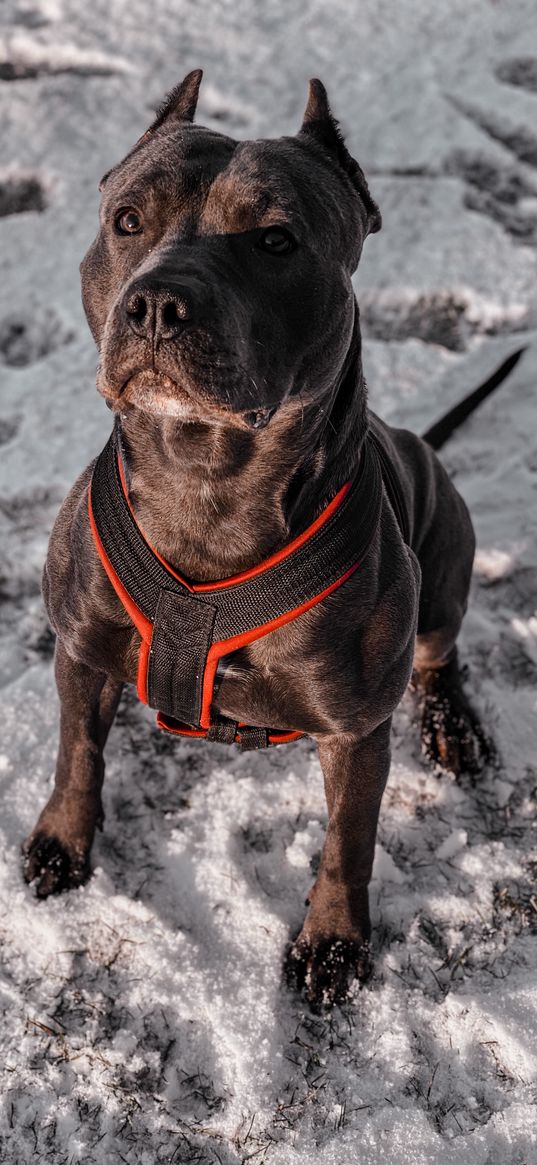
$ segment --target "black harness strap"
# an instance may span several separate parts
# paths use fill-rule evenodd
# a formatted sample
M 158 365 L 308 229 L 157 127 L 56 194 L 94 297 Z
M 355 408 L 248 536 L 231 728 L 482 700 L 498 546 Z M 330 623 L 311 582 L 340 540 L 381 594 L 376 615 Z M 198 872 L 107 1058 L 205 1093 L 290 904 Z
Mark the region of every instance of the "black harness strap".
M 224 717 L 213 714 L 213 722 L 207 732 L 207 739 L 211 741 L 227 744 L 232 744 L 235 740 L 238 730 L 238 722 Z
M 250 751 L 268 747 L 268 729 L 262 728 L 255 726 L 245 726 L 239 728 L 242 751 Z

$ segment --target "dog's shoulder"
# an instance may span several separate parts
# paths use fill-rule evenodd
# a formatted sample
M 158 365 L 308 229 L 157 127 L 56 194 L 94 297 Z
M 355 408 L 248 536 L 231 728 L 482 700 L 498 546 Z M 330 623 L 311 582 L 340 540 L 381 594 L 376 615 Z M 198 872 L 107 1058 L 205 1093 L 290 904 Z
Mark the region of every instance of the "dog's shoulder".
M 43 573 L 42 586 L 44 601 L 51 624 L 57 630 L 55 615 L 59 595 L 68 582 L 74 566 L 87 551 L 89 544 L 89 525 L 87 515 L 87 493 L 94 465 L 93 461 L 83 471 L 73 485 L 62 504 L 55 520 L 49 541 L 47 555 Z
M 410 430 L 389 425 L 370 412 L 370 427 L 377 442 L 381 445 L 385 458 L 389 463 L 392 477 L 408 518 L 409 544 L 419 557 L 420 548 L 434 525 L 454 524 L 456 528 L 464 516 L 465 507 L 448 473 L 433 449 L 420 437 Z
M 138 639 L 137 633 L 105 574 L 92 537 L 88 508 L 88 491 L 95 462 L 91 462 L 79 476 L 62 504 L 51 533 L 42 582 L 43 597 L 49 621 L 71 657 L 79 659 L 91 666 L 100 668 L 113 652 L 113 641 L 118 638 L 118 655 L 135 658 L 129 639 Z

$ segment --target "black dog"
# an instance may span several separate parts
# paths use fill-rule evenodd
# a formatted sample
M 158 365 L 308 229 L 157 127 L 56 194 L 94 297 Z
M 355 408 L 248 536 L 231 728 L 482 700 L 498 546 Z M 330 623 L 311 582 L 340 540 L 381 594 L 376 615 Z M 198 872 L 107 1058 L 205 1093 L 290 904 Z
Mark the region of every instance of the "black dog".
M 352 977 L 366 978 L 369 965 L 368 893 L 379 809 L 389 769 L 391 716 L 413 675 L 423 706 L 422 735 L 431 758 L 455 772 L 478 767 L 486 747 L 482 733 L 461 689 L 455 643 L 465 610 L 475 542 L 467 509 L 430 448 L 410 432 L 388 428 L 367 412 L 358 313 L 351 282 L 367 234 L 381 228 L 380 215 L 358 164 L 348 155 L 320 81 L 312 80 L 304 121 L 298 136 L 242 143 L 192 124 L 201 75 L 197 70 L 172 93 L 154 123 L 124 160 L 104 178 L 100 231 L 81 266 L 85 310 L 101 356 L 97 387 L 116 413 L 117 439 L 133 515 L 151 546 L 183 578 L 205 584 L 250 570 L 312 526 L 346 483 L 357 482 L 358 521 L 372 501 L 364 484 L 367 465 L 380 465 L 383 483 L 364 559 L 327 598 L 228 656 L 211 711 L 224 740 L 229 722 L 307 733 L 317 740 L 330 816 L 322 859 L 304 925 L 288 957 L 288 972 L 314 1004 L 343 998 Z M 46 607 L 57 634 L 56 675 L 61 701 L 61 737 L 55 789 L 25 847 L 25 875 L 41 897 L 80 884 L 87 875 L 95 827 L 102 822 L 103 747 L 125 682 L 135 682 L 141 647 L 140 633 L 107 576 L 90 529 L 86 502 L 92 466 L 83 473 L 63 505 L 51 538 L 44 580 Z

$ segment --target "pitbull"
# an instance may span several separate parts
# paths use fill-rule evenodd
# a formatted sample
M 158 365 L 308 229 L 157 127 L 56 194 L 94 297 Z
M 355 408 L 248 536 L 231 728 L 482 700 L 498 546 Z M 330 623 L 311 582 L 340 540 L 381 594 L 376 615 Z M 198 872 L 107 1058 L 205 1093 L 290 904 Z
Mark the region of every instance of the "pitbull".
M 193 123 L 202 73 L 191 72 L 166 100 L 152 125 L 121 163 L 103 177 L 99 234 L 81 264 L 83 303 L 100 355 L 97 385 L 119 424 L 132 509 L 151 545 L 182 577 L 207 583 L 249 570 L 301 534 L 358 472 L 370 430 L 375 431 L 392 489 L 384 483 L 378 520 L 365 558 L 344 584 L 310 610 L 230 655 L 215 698 L 215 712 L 240 722 L 298 731 L 316 740 L 329 808 L 326 840 L 303 926 L 286 956 L 288 980 L 316 1007 L 344 1000 L 354 979 L 364 982 L 370 971 L 368 892 L 380 804 L 389 772 L 391 717 L 411 680 L 421 704 L 421 738 L 432 761 L 455 774 L 477 770 L 486 758 L 487 742 L 462 688 L 455 643 L 466 607 L 475 539 L 467 509 L 431 448 L 411 432 L 386 426 L 369 412 L 362 366 L 359 316 L 351 282 L 366 236 L 379 230 L 382 220 L 360 167 L 347 150 L 320 80 L 311 80 L 303 123 L 296 137 L 240 142 Z M 87 878 L 95 828 L 102 825 L 103 750 L 125 683 L 134 683 L 141 638 L 105 572 L 91 535 L 86 504 L 92 466 L 84 471 L 65 500 L 52 532 L 44 576 L 44 602 L 57 638 L 55 673 L 61 704 L 60 744 L 54 790 L 24 846 L 24 874 L 40 898 L 79 885 Z

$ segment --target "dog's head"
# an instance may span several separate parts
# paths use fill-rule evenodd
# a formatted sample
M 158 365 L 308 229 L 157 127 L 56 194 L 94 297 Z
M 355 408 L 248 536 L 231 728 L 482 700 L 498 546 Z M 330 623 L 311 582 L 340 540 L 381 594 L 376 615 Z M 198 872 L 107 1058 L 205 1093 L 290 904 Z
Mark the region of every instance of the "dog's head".
M 169 96 L 154 122 L 125 159 L 102 179 L 101 231 L 81 264 L 83 301 L 91 329 L 100 350 L 99 390 L 115 409 L 132 407 L 189 420 L 226 420 L 241 427 L 264 426 L 274 411 L 291 398 L 320 399 L 342 370 L 354 323 L 354 299 L 351 281 L 367 233 L 380 229 L 380 215 L 358 164 L 350 157 L 331 112 L 323 84 L 313 79 L 302 126 L 296 137 L 240 142 L 193 123 L 201 75 L 193 71 Z

